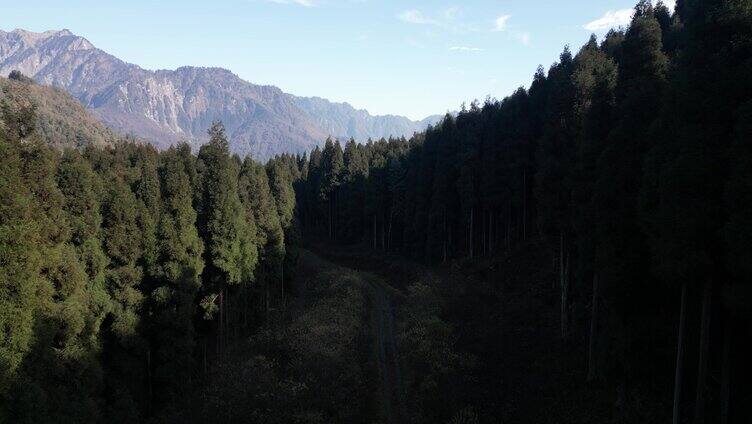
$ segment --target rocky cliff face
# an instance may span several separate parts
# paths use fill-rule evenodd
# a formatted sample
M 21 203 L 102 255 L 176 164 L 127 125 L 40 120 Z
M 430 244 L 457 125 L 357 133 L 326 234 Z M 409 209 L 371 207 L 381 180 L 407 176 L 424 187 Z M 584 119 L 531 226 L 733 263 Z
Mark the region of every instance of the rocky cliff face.
M 296 153 L 309 150 L 327 137 L 354 138 L 360 141 L 391 136 L 408 136 L 436 120 L 417 122 L 398 116 L 372 116 L 363 110 L 357 110 L 347 104 L 336 104 L 320 98 L 301 98 L 284 93 L 278 87 L 254 85 L 221 68 L 182 67 L 175 70 L 149 71 L 123 61 L 93 46 L 89 41 L 66 30 L 37 33 L 21 30 L 8 32 L 0 31 L 0 75 L 6 76 L 16 69 L 40 83 L 63 88 L 80 100 L 86 108 L 110 127 L 122 133 L 139 136 L 162 148 L 180 141 L 188 141 L 196 146 L 207 140 L 206 131 L 213 120 L 223 120 L 231 139 L 231 150 L 241 155 L 251 154 L 261 160 L 280 153 Z

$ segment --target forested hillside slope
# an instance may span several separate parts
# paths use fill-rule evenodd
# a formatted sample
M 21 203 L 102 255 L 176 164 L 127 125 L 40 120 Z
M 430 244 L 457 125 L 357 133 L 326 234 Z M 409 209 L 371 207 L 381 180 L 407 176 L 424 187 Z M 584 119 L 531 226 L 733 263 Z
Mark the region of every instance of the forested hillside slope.
M 27 423 L 185 421 L 193 392 L 200 391 L 212 364 L 224 357 L 229 342 L 259 326 L 272 308 L 284 303 L 285 232 L 293 227 L 293 177 L 288 158 L 282 157 L 265 165 L 230 155 L 223 126 L 218 122 L 210 129 L 210 140 L 195 157 L 185 143 L 160 153 L 148 145 L 121 141 L 108 146 L 88 136 L 102 129 L 74 100 L 53 89 L 38 87 L 27 81 L 3 81 L 3 95 L 0 99 L 0 334 L 0 422 Z
M 673 15 L 662 3 L 639 2 L 627 30 L 609 32 L 603 40 L 592 39 L 574 52 L 567 46 L 554 65 L 536 72 L 531 85 L 502 100 L 476 104 L 411 140 L 392 139 L 361 145 L 330 142 L 301 162 L 303 180 L 298 185 L 298 207 L 306 238 L 344 244 L 358 243 L 432 264 L 472 262 L 504 254 L 522 244 L 540 240 L 541 248 L 554 253 L 540 268 L 556 266 L 549 285 L 558 292 L 558 337 L 567 347 L 561 355 L 580 353 L 581 373 L 570 378 L 602 383 L 612 422 L 663 422 L 673 415 L 673 422 L 746 422 L 751 393 L 747 388 L 749 348 L 742 341 L 750 336 L 752 312 L 752 243 L 752 132 L 752 8 L 749 1 L 680 1 Z M 516 276 L 489 272 L 485 278 L 507 280 Z M 490 349 L 496 338 L 477 340 Z M 582 422 L 571 417 L 558 422 Z M 484 298 L 464 300 L 482 303 Z
M 17 72 L 8 79 L 0 77 L 0 102 L 5 119 L 24 120 L 23 114 L 34 112 L 35 118 L 34 127 L 27 130 L 37 133 L 47 144 L 57 147 L 74 147 L 81 148 L 89 146 L 102 147 L 113 143 L 117 139 L 121 138 L 87 113 L 82 105 L 73 97 L 59 89 L 38 85 L 28 78 Z

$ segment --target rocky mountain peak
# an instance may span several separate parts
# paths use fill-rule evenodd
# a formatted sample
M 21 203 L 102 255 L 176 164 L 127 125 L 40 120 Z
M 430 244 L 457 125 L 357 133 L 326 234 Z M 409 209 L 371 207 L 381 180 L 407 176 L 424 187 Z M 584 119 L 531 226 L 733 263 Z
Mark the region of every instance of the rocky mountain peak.
M 231 140 L 231 150 L 241 155 L 250 154 L 262 160 L 281 153 L 297 153 L 309 150 L 331 136 L 337 138 L 354 138 L 359 141 L 392 136 L 409 136 L 424 129 L 430 122 L 415 122 L 401 116 L 373 116 L 346 103 L 333 103 L 321 98 L 302 98 L 285 93 L 277 87 L 251 84 L 224 68 L 184 66 L 174 70 L 149 71 L 125 62 L 97 48 L 87 40 L 66 29 L 39 33 L 17 29 L 10 32 L 0 31 L 0 75 L 6 76 L 13 70 L 18 70 L 40 83 L 61 88 L 75 96 L 86 108 L 110 127 L 123 133 L 136 135 L 160 147 L 166 147 L 180 141 L 187 141 L 196 146 L 207 140 L 206 130 L 215 119 L 223 120 Z

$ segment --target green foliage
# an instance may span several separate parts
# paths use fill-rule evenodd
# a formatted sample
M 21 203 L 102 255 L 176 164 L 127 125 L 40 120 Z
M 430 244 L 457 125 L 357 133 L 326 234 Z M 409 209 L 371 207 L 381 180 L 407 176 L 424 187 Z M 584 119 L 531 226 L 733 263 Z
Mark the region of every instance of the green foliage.
M 539 66 L 528 89 L 522 88 L 503 100 L 488 99 L 482 107 L 476 102 L 412 139 L 346 144 L 342 167 L 333 140 L 312 151 L 299 168 L 306 170 L 296 188 L 304 234 L 313 242 L 323 238 L 434 263 L 492 256 L 534 239 L 543 239 L 557 269 L 562 335 L 571 344 L 590 338 L 592 354 L 603 360 L 603 378 L 623 391 L 654 356 L 677 347 L 653 347 L 652 342 L 674 332 L 681 286 L 688 287 L 692 303 L 704 296 L 709 307 L 690 306 L 688 322 L 702 321 L 696 400 L 700 415 L 708 389 L 706 361 L 718 369 L 733 362 L 710 343 L 740 325 L 749 325 L 749 202 L 749 107 L 751 88 L 752 15 L 749 1 L 679 1 L 673 15 L 665 5 L 642 0 L 636 5 L 633 19 L 625 30 L 611 30 L 599 44 L 594 35 L 574 56 L 567 47 L 547 73 Z M 641 417 L 640 407 L 625 395 L 616 402 Z M 403 341 L 410 352 L 420 351 L 415 334 Z M 727 346 L 726 354 L 749 355 L 748 349 Z M 677 379 L 687 366 L 680 363 L 677 367 Z M 702 320 L 690 316 L 701 308 Z M 572 325 L 571 339 L 564 329 Z
M 0 86 L 0 422 L 114 422 L 207 420 L 277 422 L 356 422 L 370 413 L 366 353 L 358 348 L 365 331 L 366 300 L 361 276 L 337 271 L 319 277 L 291 321 L 247 338 L 264 317 L 283 307 L 289 266 L 296 257 L 287 248 L 301 237 L 363 247 L 433 263 L 492 257 L 524 244 L 554 253 L 559 275 L 561 322 L 575 328 L 561 350 L 572 353 L 588 332 L 596 355 L 604 358 L 604 393 L 619 393 L 617 416 L 653 417 L 630 386 L 648 373 L 639 370 L 667 358 L 666 334 L 672 333 L 679 287 L 688 287 L 692 303 L 707 286 L 702 316 L 701 343 L 698 355 L 697 404 L 709 390 L 705 361 L 724 375 L 748 350 L 738 346 L 708 348 L 708 340 L 729 340 L 729 329 L 749 328 L 752 219 L 752 153 L 749 146 L 752 117 L 752 9 L 748 0 L 679 1 L 673 16 L 664 5 L 642 0 L 627 30 L 611 30 L 600 43 L 594 36 L 574 55 L 567 47 L 547 72 L 539 66 L 530 85 L 503 99 L 477 102 L 415 137 L 345 144 L 329 139 L 306 156 L 280 155 L 264 165 L 230 156 L 223 124 L 214 122 L 196 158 L 186 143 L 163 152 L 135 143 L 124 143 L 86 113 L 81 105 L 61 91 L 39 85 L 15 71 Z M 483 404 L 457 410 L 451 383 L 461 380 L 466 364 L 436 286 L 412 283 L 400 309 L 399 336 L 412 422 L 479 422 Z M 205 407 L 193 417 L 195 393 L 204 395 Z M 495 348 L 484 339 L 476 351 Z M 596 322 L 596 305 L 605 305 Z M 743 399 L 733 388 L 732 401 Z
M 229 286 L 253 282 L 253 275 L 258 259 L 258 251 L 255 242 L 255 224 L 252 217 L 243 209 L 238 192 L 238 166 L 229 155 L 228 144 L 222 124 L 216 122 L 209 131 L 210 141 L 201 148 L 198 157 L 202 196 L 199 205 L 199 217 L 198 221 L 199 231 L 205 246 L 205 265 L 210 272 L 205 274 L 204 281 L 207 290 L 218 292 Z
M 266 287 L 265 296 L 269 297 L 271 287 L 275 287 L 275 297 L 283 292 L 283 263 L 285 256 L 285 246 L 284 233 L 277 210 L 274 197 L 271 191 L 270 182 L 265 169 L 262 165 L 253 162 L 250 158 L 246 158 L 242 167 L 239 183 L 239 193 L 247 214 L 253 217 L 256 227 L 255 239 L 258 244 L 260 263 L 256 270 L 255 280 Z
M 452 413 L 453 402 L 452 395 L 454 390 L 449 386 L 449 381 L 458 381 L 459 375 L 465 371 L 468 359 L 456 351 L 456 330 L 441 317 L 443 307 L 441 297 L 436 288 L 431 282 L 421 281 L 407 287 L 407 296 L 399 311 L 400 321 L 397 336 L 397 342 L 402 353 L 401 360 L 404 369 L 408 408 L 412 422 L 438 422 Z
M 371 381 L 373 377 L 363 365 L 373 346 L 368 336 L 369 320 L 367 309 L 367 284 L 361 275 L 333 268 L 332 264 L 323 263 L 308 252 L 302 252 L 300 261 L 309 282 L 304 296 L 293 307 L 291 316 L 282 327 L 262 331 L 230 352 L 227 360 L 214 368 L 202 397 L 203 402 L 200 421 L 218 421 L 231 423 L 253 421 L 275 423 L 337 423 L 368 422 L 378 416 L 371 407 L 372 391 Z
M 0 80 L 0 367 L 0 422 L 135 422 L 150 418 L 169 421 L 191 406 L 186 404 L 200 383 L 198 363 L 207 361 L 206 344 L 224 345 L 227 339 L 216 335 L 241 328 L 238 312 L 228 318 L 227 313 L 261 298 L 251 290 L 233 291 L 236 286 L 244 287 L 258 279 L 281 287 L 286 263 L 285 235 L 276 209 L 283 210 L 291 228 L 296 199 L 291 185 L 299 173 L 295 157 L 277 164 L 268 177 L 266 168 L 248 159 L 244 164 L 229 155 L 223 129 L 218 122 L 211 128 L 212 141 L 195 158 L 186 144 L 161 152 L 144 145 L 126 142 L 103 148 L 111 134 L 103 130 L 103 138 L 85 136 L 93 119 L 63 93 L 37 85 L 18 75 L 12 80 Z M 226 313 L 220 326 L 206 326 L 199 317 L 212 319 L 216 312 Z M 235 298 L 221 303 L 221 294 Z M 53 147 L 81 147 L 59 151 Z M 199 342 L 205 351 L 199 357 Z
M 196 297 L 201 284 L 201 276 L 204 266 L 202 257 L 204 248 L 195 225 L 197 216 L 192 204 L 192 191 L 189 177 L 178 149 L 172 148 L 162 154 L 158 171 L 161 202 L 156 205 L 159 209 L 156 253 L 148 302 L 150 315 L 149 332 L 151 343 L 151 359 L 153 370 L 153 385 L 157 387 L 155 399 L 158 407 L 163 408 L 167 405 L 178 405 L 191 387 L 184 382 L 191 381 L 195 367 L 194 354 L 196 335 L 192 321 L 196 312 Z
M 83 106 L 72 96 L 59 89 L 37 84 L 21 74 L 18 78 L 0 78 L 0 108 L 4 117 L 0 121 L 0 133 L 5 126 L 5 131 L 16 135 L 11 140 L 28 137 L 32 132 L 36 132 L 47 144 L 59 147 L 84 148 L 88 146 L 107 146 L 119 142 L 120 137 L 87 113 Z
M 6 395 L 10 386 L 14 382 L 18 370 L 34 339 L 33 318 L 37 307 L 36 288 L 41 259 L 40 253 L 35 246 L 39 239 L 39 226 L 33 219 L 33 197 L 22 178 L 22 161 L 16 146 L 0 137 L 0 276 L 0 349 L 0 395 Z

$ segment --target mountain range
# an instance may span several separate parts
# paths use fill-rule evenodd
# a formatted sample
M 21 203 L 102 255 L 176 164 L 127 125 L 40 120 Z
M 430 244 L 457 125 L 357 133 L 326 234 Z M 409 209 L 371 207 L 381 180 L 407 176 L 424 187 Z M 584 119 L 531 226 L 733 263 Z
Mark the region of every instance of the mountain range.
M 18 29 L 8 32 L 0 30 L 0 75 L 6 76 L 14 69 L 42 84 L 60 88 L 72 94 L 94 115 L 112 129 L 144 139 L 161 149 L 183 140 L 197 146 L 207 140 L 206 130 L 215 119 L 223 121 L 230 139 L 230 150 L 242 156 L 250 154 L 261 161 L 280 153 L 300 153 L 309 150 L 329 137 L 362 141 L 392 136 L 409 136 L 440 120 L 442 115 L 431 116 L 421 121 L 413 121 L 405 117 L 392 115 L 373 116 L 346 103 L 334 103 L 320 97 L 299 97 L 286 93 L 274 86 L 252 84 L 223 68 L 183 67 L 173 70 L 147 70 L 119 59 L 96 47 L 86 39 L 67 30 L 36 32 Z

